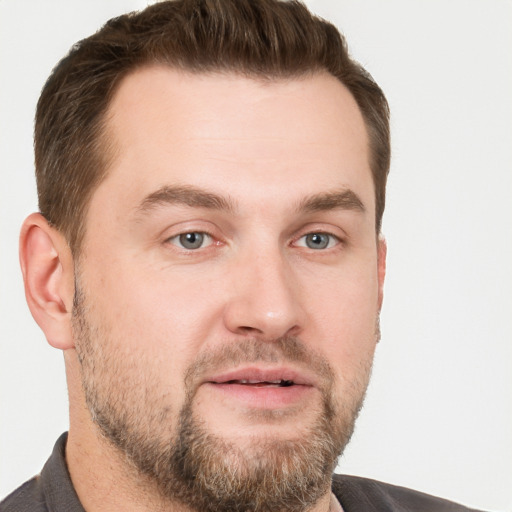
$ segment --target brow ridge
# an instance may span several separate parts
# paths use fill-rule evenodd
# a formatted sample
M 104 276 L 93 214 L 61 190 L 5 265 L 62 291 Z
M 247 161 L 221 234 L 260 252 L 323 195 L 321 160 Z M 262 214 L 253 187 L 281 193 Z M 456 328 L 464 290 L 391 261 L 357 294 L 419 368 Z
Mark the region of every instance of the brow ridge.
M 350 189 L 342 189 L 342 190 L 324 193 L 315 194 L 300 201 L 297 207 L 297 211 L 313 212 L 333 210 L 341 209 L 342 210 L 352 210 L 362 212 L 366 211 L 364 204 L 357 194 Z
M 235 210 L 235 203 L 228 197 L 224 197 L 191 185 L 165 185 L 144 197 L 136 211 L 140 213 L 145 213 L 161 206 L 175 204 L 216 210 L 231 211 Z M 366 212 L 364 204 L 355 192 L 349 189 L 343 189 L 338 191 L 318 193 L 300 200 L 296 208 L 297 211 L 309 213 L 339 209 Z
M 188 185 L 174 185 L 176 186 L 165 185 L 145 197 L 137 208 L 137 212 L 144 213 L 161 206 L 174 204 L 217 210 L 223 210 L 230 211 L 234 209 L 234 204 L 230 199 L 194 186 Z

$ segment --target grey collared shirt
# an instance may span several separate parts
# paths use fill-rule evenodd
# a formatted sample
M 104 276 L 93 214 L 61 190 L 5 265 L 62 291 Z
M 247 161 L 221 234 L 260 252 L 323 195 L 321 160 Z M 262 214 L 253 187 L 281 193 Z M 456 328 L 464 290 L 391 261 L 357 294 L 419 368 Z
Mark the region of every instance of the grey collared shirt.
M 345 475 L 334 475 L 332 483 L 333 498 L 332 506 L 340 505 L 345 512 L 479 512 L 446 500 L 408 489 L 368 479 Z M 40 474 L 25 483 L 0 503 L 0 512 L 85 512 L 74 489 L 67 467 L 65 456 L 67 432 L 58 439 L 51 455 Z

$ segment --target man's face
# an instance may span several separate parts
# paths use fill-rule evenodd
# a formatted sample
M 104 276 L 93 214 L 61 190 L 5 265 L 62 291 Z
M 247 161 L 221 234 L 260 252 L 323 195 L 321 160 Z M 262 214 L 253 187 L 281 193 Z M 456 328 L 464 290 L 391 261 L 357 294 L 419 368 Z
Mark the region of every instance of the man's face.
M 264 82 L 231 75 L 191 75 L 165 68 L 141 69 L 124 80 L 111 105 L 107 126 L 115 152 L 107 177 L 94 193 L 87 216 L 85 239 L 79 263 L 74 329 L 87 402 L 101 430 L 165 490 L 165 474 L 175 481 L 176 465 L 197 479 L 206 458 L 215 466 L 204 478 L 222 473 L 221 466 L 237 470 L 245 480 L 281 463 L 288 475 L 296 465 L 304 473 L 317 453 L 321 454 L 312 480 L 320 480 L 318 493 L 325 492 L 336 457 L 347 442 L 368 381 L 376 341 L 385 252 L 376 238 L 374 191 L 368 159 L 368 143 L 363 119 L 352 96 L 335 78 L 321 73 L 310 78 Z

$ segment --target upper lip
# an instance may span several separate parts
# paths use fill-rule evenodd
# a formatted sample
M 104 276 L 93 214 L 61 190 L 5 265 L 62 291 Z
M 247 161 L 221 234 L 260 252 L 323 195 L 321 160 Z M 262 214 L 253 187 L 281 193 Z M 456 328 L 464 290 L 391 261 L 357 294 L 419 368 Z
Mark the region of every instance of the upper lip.
M 295 385 L 316 386 L 316 381 L 313 376 L 303 371 L 290 367 L 283 366 L 275 367 L 268 367 L 248 366 L 215 374 L 205 379 L 205 382 L 218 384 L 225 383 L 232 381 L 248 381 L 253 383 L 260 382 L 269 382 L 292 381 Z

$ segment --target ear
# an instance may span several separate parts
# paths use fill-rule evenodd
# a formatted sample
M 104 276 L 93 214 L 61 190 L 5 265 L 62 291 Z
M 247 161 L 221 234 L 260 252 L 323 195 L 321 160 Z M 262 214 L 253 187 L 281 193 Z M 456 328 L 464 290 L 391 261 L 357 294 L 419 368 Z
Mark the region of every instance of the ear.
M 19 255 L 24 281 L 26 299 L 33 317 L 44 333 L 51 346 L 64 350 L 74 347 L 71 324 L 71 313 L 73 304 L 74 288 L 74 267 L 71 251 L 62 234 L 50 226 L 44 217 L 38 213 L 33 213 L 25 221 L 21 229 Z
M 383 300 L 383 290 L 386 271 L 386 266 L 387 244 L 383 236 L 379 235 L 377 242 L 377 248 L 378 280 L 378 308 L 380 312 L 382 306 Z

